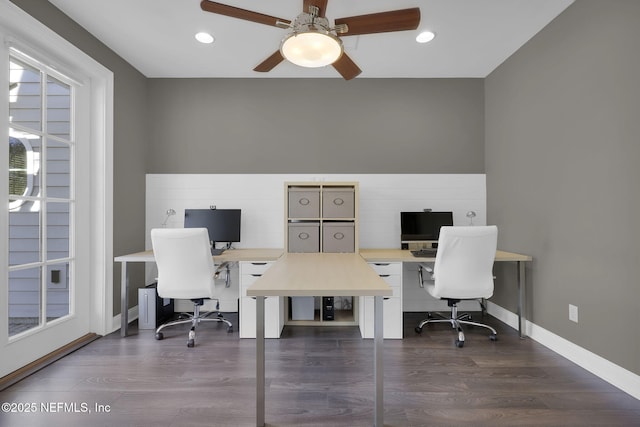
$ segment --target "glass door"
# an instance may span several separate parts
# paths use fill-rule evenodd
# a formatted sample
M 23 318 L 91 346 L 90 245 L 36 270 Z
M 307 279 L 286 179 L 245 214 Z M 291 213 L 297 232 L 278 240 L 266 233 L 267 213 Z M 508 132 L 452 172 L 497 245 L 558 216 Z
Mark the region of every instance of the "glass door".
M 9 73 L 8 204 L 8 233 L 4 233 L 8 250 L 8 298 L 2 311 L 8 318 L 7 344 L 8 354 L 15 353 L 24 358 L 25 364 L 76 339 L 89 331 L 90 286 L 89 281 L 89 239 L 90 231 L 88 149 L 77 138 L 76 123 L 81 111 L 81 85 L 37 60 L 14 49 L 9 49 Z

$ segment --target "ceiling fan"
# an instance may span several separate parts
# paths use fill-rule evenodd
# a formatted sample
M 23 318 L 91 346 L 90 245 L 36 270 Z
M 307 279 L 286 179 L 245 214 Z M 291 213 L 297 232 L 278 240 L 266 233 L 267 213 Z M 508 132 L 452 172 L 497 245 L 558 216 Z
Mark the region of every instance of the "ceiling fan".
M 333 28 L 324 14 L 329 0 L 303 0 L 303 12 L 292 21 L 207 0 L 201 0 L 201 9 L 208 12 L 291 30 L 283 40 L 279 49 L 253 69 L 258 72 L 267 72 L 271 70 L 285 59 L 303 67 L 316 67 L 332 65 L 345 80 L 351 80 L 362 72 L 344 51 L 340 37 L 356 35 L 412 30 L 418 27 L 420 20 L 420 11 L 419 7 L 335 19 Z

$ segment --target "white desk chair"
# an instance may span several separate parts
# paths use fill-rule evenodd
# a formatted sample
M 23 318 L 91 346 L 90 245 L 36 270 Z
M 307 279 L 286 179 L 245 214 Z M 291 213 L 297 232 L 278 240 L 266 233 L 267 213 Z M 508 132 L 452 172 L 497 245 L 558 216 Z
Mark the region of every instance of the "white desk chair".
M 420 284 L 434 297 L 446 300 L 451 309 L 451 316 L 440 319 L 433 319 L 430 312 L 428 318 L 420 322 L 415 331 L 420 334 L 424 325 L 428 323 L 439 322 L 449 323 L 457 330 L 458 336 L 455 342 L 457 347 L 463 347 L 465 339 L 461 324 L 479 326 L 491 330 L 490 340 L 497 340 L 497 333 L 495 329 L 487 325 L 473 322 L 468 314 L 457 315 L 457 303 L 462 300 L 489 298 L 493 295 L 494 285 L 493 266 L 497 245 L 497 226 L 443 226 L 440 232 L 435 262 L 432 268 L 424 266 L 420 266 Z M 432 275 L 425 280 L 422 274 L 422 268 Z
M 208 232 L 206 228 L 179 228 L 175 229 L 151 229 L 151 239 L 158 272 L 157 292 L 160 297 L 176 299 L 190 299 L 194 304 L 194 313 L 188 319 L 172 321 L 164 324 L 156 329 L 156 339 L 160 340 L 164 338 L 162 330 L 167 327 L 179 324 L 192 323 L 188 338 L 188 347 L 195 347 L 195 329 L 198 323 L 205 321 L 222 322 L 228 325 L 227 331 L 232 333 L 233 327 L 229 321 L 221 317 L 207 318 L 212 312 L 200 314 L 200 308 L 203 304 L 205 299 L 216 299 L 215 284 L 214 278 L 215 270 L 210 247 Z

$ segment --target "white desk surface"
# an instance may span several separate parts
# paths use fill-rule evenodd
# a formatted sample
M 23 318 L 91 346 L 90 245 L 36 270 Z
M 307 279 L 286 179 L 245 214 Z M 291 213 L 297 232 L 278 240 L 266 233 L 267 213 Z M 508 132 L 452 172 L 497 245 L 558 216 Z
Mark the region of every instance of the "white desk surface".
M 358 253 L 286 253 L 257 280 L 252 286 L 247 289 L 247 296 L 392 296 L 392 290 L 389 286 L 366 262 Z

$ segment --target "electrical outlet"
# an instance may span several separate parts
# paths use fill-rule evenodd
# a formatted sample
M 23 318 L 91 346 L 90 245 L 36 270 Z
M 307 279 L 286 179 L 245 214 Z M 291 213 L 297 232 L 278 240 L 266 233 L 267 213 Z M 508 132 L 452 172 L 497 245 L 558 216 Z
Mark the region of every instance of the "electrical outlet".
M 569 305 L 569 320 L 578 323 L 578 307 L 574 305 L 570 304 Z

